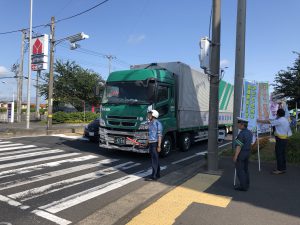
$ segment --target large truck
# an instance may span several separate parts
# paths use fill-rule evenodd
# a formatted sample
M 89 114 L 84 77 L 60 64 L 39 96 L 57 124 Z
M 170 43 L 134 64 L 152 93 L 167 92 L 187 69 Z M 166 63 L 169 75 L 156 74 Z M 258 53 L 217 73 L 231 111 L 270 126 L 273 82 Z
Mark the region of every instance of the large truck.
M 188 151 L 191 145 L 196 142 L 208 139 L 209 94 L 210 84 L 208 75 L 193 69 L 189 66 L 180 62 L 168 62 L 166 63 L 155 63 L 132 66 L 130 70 L 112 72 L 107 79 L 102 99 L 99 135 L 100 133 L 99 145 L 103 148 L 144 153 L 148 153 L 148 148 L 141 145 L 136 145 L 131 139 L 135 140 L 140 143 L 146 143 L 148 131 L 147 112 L 152 109 L 157 110 L 160 114 L 159 119 L 163 126 L 163 135 L 161 156 L 167 156 L 174 149 L 178 148 L 182 151 Z M 231 129 L 233 117 L 233 85 L 232 85 L 220 79 L 219 88 L 219 140 L 225 139 L 225 135 Z

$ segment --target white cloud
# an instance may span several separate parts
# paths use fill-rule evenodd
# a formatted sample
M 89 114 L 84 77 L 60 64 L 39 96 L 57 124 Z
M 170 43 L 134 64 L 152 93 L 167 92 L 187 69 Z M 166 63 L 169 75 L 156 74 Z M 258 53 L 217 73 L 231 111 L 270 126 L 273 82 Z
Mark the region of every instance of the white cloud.
M 141 35 L 130 35 L 128 39 L 128 43 L 133 44 L 138 44 L 145 40 L 146 36 L 143 34 L 139 34 Z
M 220 62 L 220 68 L 223 68 L 229 66 L 230 63 L 229 60 L 225 59 L 222 59 Z
M 2 74 L 6 74 L 10 72 L 6 67 L 2 66 L 0 66 L 0 77 Z

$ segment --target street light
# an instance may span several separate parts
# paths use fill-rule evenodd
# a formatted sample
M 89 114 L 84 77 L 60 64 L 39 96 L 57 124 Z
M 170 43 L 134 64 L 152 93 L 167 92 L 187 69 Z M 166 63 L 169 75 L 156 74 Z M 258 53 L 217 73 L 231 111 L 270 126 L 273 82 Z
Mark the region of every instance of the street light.
M 51 130 L 52 129 L 52 125 L 53 99 L 53 86 L 54 80 L 53 76 L 54 70 L 54 56 L 55 46 L 64 41 L 69 41 L 71 44 L 71 49 L 75 49 L 79 46 L 75 44 L 77 43 L 76 42 L 89 38 L 90 37 L 82 32 L 71 36 L 70 36 L 57 40 L 55 40 L 55 17 L 51 17 L 51 24 L 50 31 L 51 29 L 50 50 L 50 62 L 49 77 L 49 81 L 48 102 L 48 109 L 47 126 L 47 130 Z

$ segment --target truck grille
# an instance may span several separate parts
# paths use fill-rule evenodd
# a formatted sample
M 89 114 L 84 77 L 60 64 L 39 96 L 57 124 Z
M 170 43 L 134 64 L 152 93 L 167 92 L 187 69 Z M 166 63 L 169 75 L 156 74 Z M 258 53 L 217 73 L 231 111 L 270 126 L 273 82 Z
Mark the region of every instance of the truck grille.
M 128 122 L 114 121 L 108 120 L 108 122 L 110 125 L 117 126 L 121 126 L 119 125 L 126 127 L 133 127 L 137 124 L 134 122 Z
M 117 119 L 132 120 L 137 120 L 138 118 L 137 117 L 133 117 L 119 116 L 107 116 L 108 119 Z

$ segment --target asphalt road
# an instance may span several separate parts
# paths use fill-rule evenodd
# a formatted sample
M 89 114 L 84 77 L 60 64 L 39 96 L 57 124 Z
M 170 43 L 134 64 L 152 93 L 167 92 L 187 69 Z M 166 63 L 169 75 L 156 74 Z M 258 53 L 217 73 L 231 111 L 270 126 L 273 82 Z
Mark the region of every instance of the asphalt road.
M 148 182 L 141 179 L 151 173 L 149 156 L 144 154 L 105 150 L 98 147 L 97 143 L 92 143 L 85 140 L 71 139 L 60 137 L 42 136 L 36 137 L 5 139 L 0 140 L 0 224 L 4 222 L 14 225 L 23 224 L 41 224 L 45 225 L 60 224 L 74 224 L 123 196 L 134 191 Z M 162 176 L 202 159 L 207 146 L 206 141 L 193 146 L 189 152 L 174 151 L 167 158 L 161 159 Z

